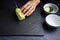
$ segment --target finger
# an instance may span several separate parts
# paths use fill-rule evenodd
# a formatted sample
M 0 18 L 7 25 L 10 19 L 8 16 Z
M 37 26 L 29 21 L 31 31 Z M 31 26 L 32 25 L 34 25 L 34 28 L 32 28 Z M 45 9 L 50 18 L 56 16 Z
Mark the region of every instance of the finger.
M 25 14 L 26 17 L 33 8 L 31 7 Z
M 34 12 L 35 8 L 32 10 L 31 10 L 27 16 L 29 16 Z
M 27 2 L 25 5 L 20 8 L 22 12 L 26 7 L 27 7 L 29 3 Z
M 23 11 L 24 9 L 25 8 L 21 7 L 20 10 Z
M 30 5 L 24 9 L 23 13 L 27 12 L 31 7 Z

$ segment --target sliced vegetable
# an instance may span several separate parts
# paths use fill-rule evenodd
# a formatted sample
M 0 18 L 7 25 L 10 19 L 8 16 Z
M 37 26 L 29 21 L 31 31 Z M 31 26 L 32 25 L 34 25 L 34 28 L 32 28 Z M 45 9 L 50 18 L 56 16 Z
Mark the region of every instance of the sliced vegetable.
M 16 8 L 15 12 L 16 10 L 16 14 L 19 20 L 24 20 L 25 18 L 25 17 L 22 13 L 20 9 L 21 8 Z
M 46 6 L 48 7 L 45 7 L 45 11 L 48 12 L 50 12 L 50 7 Z

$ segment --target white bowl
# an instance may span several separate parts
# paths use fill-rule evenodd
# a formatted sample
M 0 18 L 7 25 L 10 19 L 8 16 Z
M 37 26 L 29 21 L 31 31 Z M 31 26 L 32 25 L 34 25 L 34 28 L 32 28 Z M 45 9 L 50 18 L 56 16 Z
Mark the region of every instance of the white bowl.
M 53 27 L 60 27 L 60 17 L 59 16 L 54 14 L 51 14 L 47 16 L 46 19 L 45 19 L 47 24 Z
M 53 9 L 53 11 L 49 12 L 46 13 L 57 13 L 58 11 L 58 6 L 52 3 L 48 3 L 44 5 L 43 8 L 45 12 L 46 12 L 45 8 L 48 7 L 52 7 Z

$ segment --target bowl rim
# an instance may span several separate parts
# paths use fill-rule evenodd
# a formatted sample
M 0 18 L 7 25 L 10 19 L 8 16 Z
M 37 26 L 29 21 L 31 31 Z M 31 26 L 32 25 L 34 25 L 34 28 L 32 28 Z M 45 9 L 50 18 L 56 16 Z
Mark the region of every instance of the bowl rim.
M 43 6 L 43 9 L 46 13 L 45 9 L 45 6 L 49 4 L 56 6 L 57 10 L 54 12 L 46 12 L 49 13 L 57 13 L 59 9 L 57 5 L 53 3 L 47 3 Z
M 52 15 L 59 16 L 55 14 L 51 14 L 49 15 L 47 15 L 45 19 L 46 23 L 49 25 L 53 27 L 60 27 L 60 25 L 57 26 L 56 24 L 55 26 L 48 23 L 47 21 L 47 17 L 51 15 Z

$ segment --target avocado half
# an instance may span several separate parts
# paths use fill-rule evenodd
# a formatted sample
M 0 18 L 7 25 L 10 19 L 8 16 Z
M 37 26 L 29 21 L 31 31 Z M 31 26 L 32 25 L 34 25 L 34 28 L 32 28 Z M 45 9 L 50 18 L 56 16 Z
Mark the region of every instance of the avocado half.
M 20 9 L 21 8 L 16 8 L 16 10 L 15 11 L 17 16 L 19 20 L 24 20 L 25 18 L 25 17 L 22 13 Z
M 46 8 L 45 6 L 45 11 L 48 12 L 54 11 L 53 10 L 53 8 L 48 6 Z
M 48 7 L 45 7 L 45 11 L 48 12 L 50 12 L 50 7 L 46 6 Z

